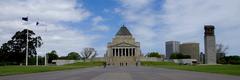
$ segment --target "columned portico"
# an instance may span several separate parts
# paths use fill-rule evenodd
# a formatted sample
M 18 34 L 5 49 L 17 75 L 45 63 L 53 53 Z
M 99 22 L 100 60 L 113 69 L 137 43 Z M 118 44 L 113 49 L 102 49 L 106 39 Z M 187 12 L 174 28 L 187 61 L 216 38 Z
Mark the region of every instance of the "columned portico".
M 122 54 L 120 55 L 124 57 L 127 56 L 135 56 L 135 51 L 132 51 L 136 49 L 132 48 L 112 48 L 112 56 L 116 57 L 120 54 Z

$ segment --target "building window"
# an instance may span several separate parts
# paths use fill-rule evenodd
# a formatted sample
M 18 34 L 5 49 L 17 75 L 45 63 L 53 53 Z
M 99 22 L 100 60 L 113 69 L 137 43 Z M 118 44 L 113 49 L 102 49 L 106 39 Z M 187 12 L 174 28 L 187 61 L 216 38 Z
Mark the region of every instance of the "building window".
M 133 48 L 133 56 L 135 56 L 135 48 Z
M 132 49 L 131 47 L 129 56 L 133 55 L 132 54 Z
M 115 49 L 112 49 L 112 53 L 114 57 L 115 55 Z
M 120 49 L 116 49 L 116 56 L 118 56 L 119 50 Z
M 126 49 L 126 55 L 127 57 L 129 53 L 129 49 Z
M 119 55 L 122 56 L 122 49 L 119 49 L 120 53 Z

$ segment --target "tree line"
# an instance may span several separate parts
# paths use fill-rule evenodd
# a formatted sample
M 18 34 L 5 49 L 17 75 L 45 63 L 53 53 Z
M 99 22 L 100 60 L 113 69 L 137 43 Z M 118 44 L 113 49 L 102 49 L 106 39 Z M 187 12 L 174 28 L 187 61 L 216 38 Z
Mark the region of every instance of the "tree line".
M 47 54 L 48 59 L 48 63 L 53 63 L 52 60 L 84 60 L 84 61 L 88 59 L 92 59 L 96 57 L 97 55 L 97 53 L 95 49 L 93 48 L 85 48 L 81 51 L 83 52 L 77 53 L 79 52 L 71 52 L 69 53 L 65 56 L 58 56 L 57 52 L 54 50 L 48 53 Z

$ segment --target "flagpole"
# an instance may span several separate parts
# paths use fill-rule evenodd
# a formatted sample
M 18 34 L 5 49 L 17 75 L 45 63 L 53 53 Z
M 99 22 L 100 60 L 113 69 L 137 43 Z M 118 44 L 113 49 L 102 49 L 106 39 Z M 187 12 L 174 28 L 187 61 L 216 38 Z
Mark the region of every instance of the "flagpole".
M 27 33 L 26 36 L 27 34 L 26 40 L 27 38 L 26 43 L 26 54 L 25 65 L 28 66 L 28 35 L 29 31 L 28 33 L 28 27 L 26 26 Z M 22 20 L 28 22 L 28 16 L 26 17 L 22 17 Z
M 36 54 L 36 66 L 38 66 L 38 54 Z
M 28 66 L 28 32 L 29 34 L 28 29 L 27 27 L 27 36 L 26 49 L 26 66 Z
M 36 41 L 37 39 L 36 44 L 36 66 L 38 66 L 38 55 L 37 51 L 38 45 L 38 37 L 35 38 L 37 38 Z M 38 21 L 36 23 L 36 30 L 37 32 Z
M 47 51 L 45 54 L 45 66 L 47 66 Z M 47 26 L 45 29 L 45 34 L 47 31 Z
M 36 48 L 36 66 L 38 66 L 38 55 L 37 51 L 38 43 L 38 38 L 37 36 Z
M 47 52 L 45 55 L 45 66 L 47 66 Z

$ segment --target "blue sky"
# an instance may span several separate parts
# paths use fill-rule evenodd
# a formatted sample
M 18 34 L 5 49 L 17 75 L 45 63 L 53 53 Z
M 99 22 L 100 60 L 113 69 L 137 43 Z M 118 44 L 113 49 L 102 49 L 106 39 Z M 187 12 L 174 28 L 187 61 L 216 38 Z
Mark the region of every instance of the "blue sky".
M 97 56 L 102 56 L 106 51 L 107 42 L 110 42 L 118 30 L 123 24 L 127 26 L 138 42 L 140 42 L 142 51 L 144 54 L 148 52 L 155 51 L 165 54 L 165 42 L 171 40 L 181 41 L 181 43 L 192 42 L 200 43 L 200 48 L 203 52 L 203 26 L 206 24 L 211 24 L 216 26 L 216 35 L 217 43 L 220 43 L 229 47 L 228 55 L 239 55 L 240 49 L 239 50 L 240 44 L 239 42 L 240 38 L 239 33 L 240 29 L 239 24 L 240 18 L 236 17 L 240 15 L 240 0 L 217 0 L 210 0 L 206 1 L 200 0 L 149 0 L 49 0 L 0 0 L 0 35 L 0 45 L 10 39 L 13 34 L 17 31 L 26 28 L 26 26 L 34 31 L 43 38 L 45 44 L 38 51 L 41 55 L 52 50 L 56 50 L 59 55 L 65 55 L 72 51 L 79 52 L 79 54 L 84 47 L 92 47 L 96 49 L 100 55 Z M 29 16 L 30 20 L 28 25 L 22 25 L 21 18 L 23 16 Z M 39 21 L 44 25 L 37 27 L 34 26 L 34 22 Z M 48 32 L 44 32 L 46 28 Z

